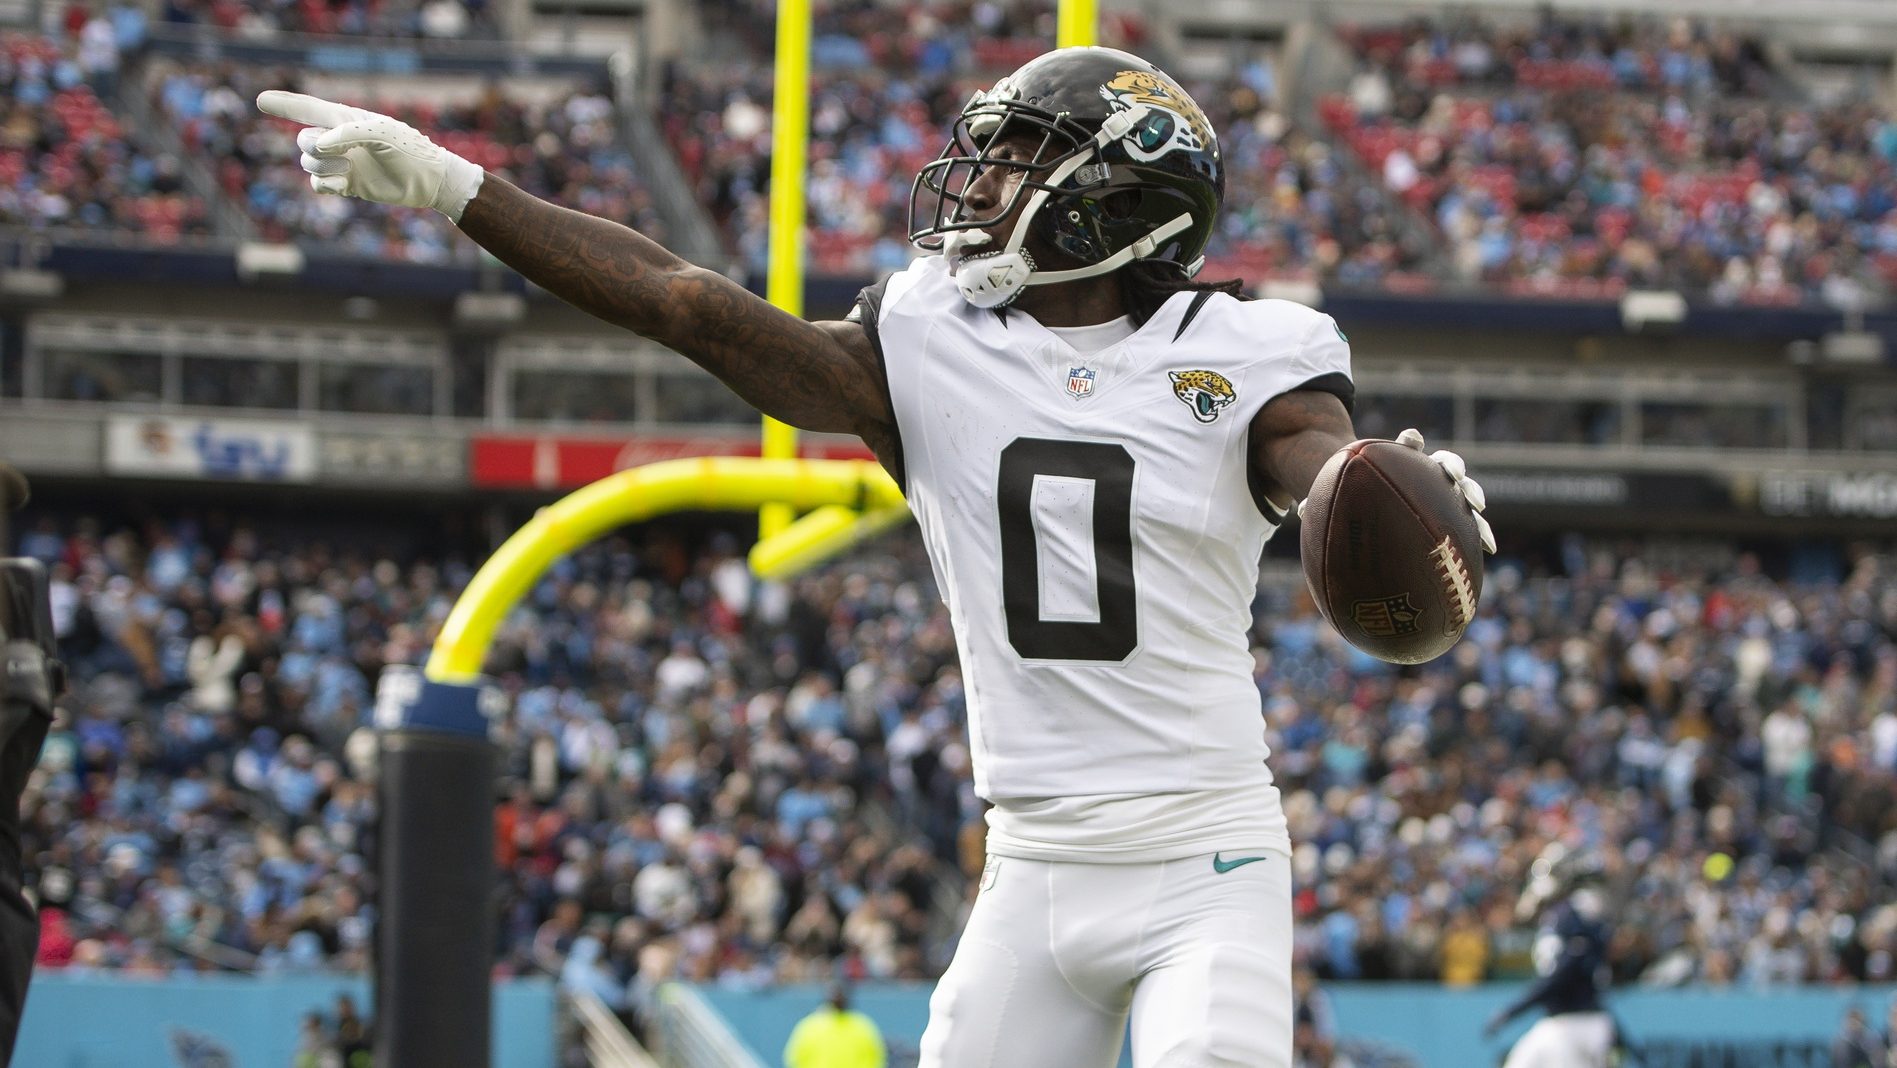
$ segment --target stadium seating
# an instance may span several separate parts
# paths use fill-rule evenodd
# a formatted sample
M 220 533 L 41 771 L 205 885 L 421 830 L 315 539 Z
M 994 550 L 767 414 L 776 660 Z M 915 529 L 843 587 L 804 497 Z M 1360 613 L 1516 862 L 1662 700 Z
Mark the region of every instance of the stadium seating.
M 1897 587 L 1872 557 L 1835 582 L 1799 586 L 1764 578 L 1753 560 L 1667 573 L 1600 551 L 1572 556 L 1557 577 L 1503 570 L 1467 642 L 1429 671 L 1401 674 L 1345 648 L 1294 589 L 1260 599 L 1255 652 L 1276 770 L 1297 844 L 1299 961 L 1323 979 L 1441 979 L 1445 941 L 1482 929 L 1479 975 L 1523 974 L 1530 931 L 1510 916 L 1529 861 L 1556 838 L 1591 846 L 1633 899 L 1612 964 L 1622 978 L 1664 982 L 1828 982 L 1893 978 L 1887 944 L 1897 911 L 1870 891 L 1897 863 L 1888 816 L 1897 782 Z M 503 750 L 511 796 L 496 808 L 498 861 L 507 881 L 500 959 L 511 970 L 545 966 L 637 1017 L 665 977 L 748 984 L 845 973 L 878 978 L 933 975 L 948 948 L 928 938 L 936 869 L 979 843 L 952 640 L 918 546 L 908 535 L 784 590 L 756 587 L 728 546 L 654 534 L 601 544 L 556 567 L 504 629 L 489 667 L 512 697 Z M 150 971 L 224 967 L 270 970 L 361 966 L 370 924 L 362 852 L 373 809 L 364 716 L 380 665 L 418 660 L 468 571 L 454 559 L 409 564 L 187 520 L 117 531 L 83 518 L 28 531 L 21 548 L 53 562 L 63 647 L 80 673 L 71 722 L 55 734 L 26 811 L 46 898 L 64 907 L 50 923 L 41 964 Z
M 1673 21 L 1588 22 L 1548 16 L 1532 27 L 1504 29 L 1473 21 L 1416 22 L 1397 29 L 1360 29 L 1347 34 L 1362 64 L 1349 93 L 1327 97 L 1319 109 L 1326 128 L 1382 176 L 1390 193 L 1432 220 L 1451 246 L 1450 278 L 1499 284 L 1505 292 L 1578 298 L 1613 297 L 1630 288 L 1679 288 L 1727 303 L 1792 304 L 1814 297 L 1847 307 L 1884 300 L 1893 281 L 1891 250 L 1897 244 L 1891 127 L 1879 108 L 1853 99 L 1827 104 L 1800 101 L 1784 87 L 1792 77 L 1769 66 L 1761 42 Z
M 110 23 L 100 17 L 87 45 L 65 48 L 46 37 L 14 33 L 0 34 L 0 225 L 90 232 L 98 235 L 135 234 L 151 240 L 169 241 L 210 231 L 205 204 L 184 189 L 178 161 L 132 136 L 97 94 L 117 77 L 118 53 Z
M 1897 284 L 1897 128 L 1882 109 L 1852 97 L 1827 103 L 1799 97 L 1796 71 L 1773 68 L 1757 39 L 1654 19 L 1606 23 L 1550 17 L 1524 27 L 1455 18 L 1338 30 L 1358 66 L 1347 90 L 1322 97 L 1310 126 L 1287 114 L 1270 50 L 1235 61 L 1227 75 L 1190 84 L 1223 133 L 1229 169 L 1226 217 L 1212 243 L 1207 277 L 1292 280 L 1411 293 L 1476 282 L 1508 295 L 1610 301 L 1631 288 L 1675 288 L 1731 304 L 1874 306 Z M 945 141 L 946 125 L 972 90 L 1046 44 L 1052 29 L 1040 5 L 828 5 L 816 25 L 809 198 L 811 273 L 867 278 L 906 264 L 909 180 Z M 0 221 L 170 238 L 210 232 L 208 207 L 183 191 L 178 159 L 116 136 L 122 128 L 95 93 L 115 83 L 119 51 L 137 52 L 143 25 L 121 8 L 47 38 L 14 34 L 6 48 L 13 135 L 0 154 Z M 260 238 L 409 263 L 467 262 L 474 253 L 422 214 L 310 199 L 283 158 L 288 135 L 246 108 L 256 89 L 285 82 L 286 71 L 231 64 L 180 66 L 167 60 L 148 73 L 153 99 L 214 166 L 217 191 L 250 218 Z M 704 16 L 757 63 L 667 68 L 658 114 L 701 205 L 719 222 L 740 262 L 761 271 L 766 237 L 769 11 L 736 3 Z M 395 104 L 395 110 L 537 193 L 665 235 L 660 216 L 619 139 L 604 96 L 587 90 L 548 105 L 491 94 L 471 104 Z M 165 18 L 343 32 L 417 32 L 436 2 L 422 8 L 171 6 Z M 1114 32 L 1130 43 L 1145 40 L 1144 25 L 1121 19 Z M 474 6 L 467 25 L 487 26 L 485 5 Z
M 306 176 L 283 162 L 294 157 L 294 125 L 262 116 L 251 103 L 260 90 L 293 84 L 292 71 L 232 64 L 180 65 L 166 62 L 153 65 L 150 84 L 152 99 L 176 125 L 188 149 L 215 163 L 218 187 L 234 203 L 242 206 L 263 240 L 302 243 L 321 250 L 412 262 L 470 261 L 476 252 L 429 212 L 309 195 Z M 546 103 L 528 103 L 491 86 L 470 102 L 442 104 L 408 100 L 384 108 L 428 131 L 438 143 L 539 195 L 576 209 L 635 225 L 662 239 L 665 232 L 616 132 L 612 102 L 599 90 L 581 90 Z M 374 107 L 373 99 L 352 102 Z
M 503 968 L 548 968 L 628 1011 L 647 1009 L 656 982 L 675 976 L 753 982 L 827 977 L 834 962 L 858 978 L 922 978 L 939 965 L 920 942 L 934 884 L 931 855 L 953 847 L 968 798 L 948 777 L 967 770 L 939 741 L 960 725 L 945 614 L 914 579 L 916 561 L 859 564 L 801 584 L 793 601 L 755 604 L 748 573 L 726 547 L 693 554 L 663 535 L 641 543 L 609 542 L 560 564 L 500 637 L 493 666 L 513 698 L 503 761 L 513 794 L 496 808 L 497 860 L 507 887 L 501 918 Z M 375 822 L 367 712 L 378 665 L 416 660 L 468 572 L 453 560 L 403 566 L 310 543 L 277 548 L 251 531 L 180 522 L 151 527 L 149 540 L 84 521 L 28 532 L 21 547 L 54 563 L 63 649 L 79 675 L 70 725 L 56 732 L 26 816 L 50 912 L 40 965 L 149 972 L 223 968 L 263 971 L 364 968 L 373 915 L 364 854 Z M 911 830 L 863 808 L 870 800 L 915 820 Z M 909 740 L 894 764 L 884 738 Z
M 500 35 L 494 7 L 484 0 L 347 0 L 341 3 L 312 0 L 167 0 L 159 14 L 163 22 L 184 25 L 203 25 L 256 38 L 269 38 L 281 33 L 406 38 L 456 39 L 491 38 Z
M 950 124 L 973 92 L 1049 45 L 1051 29 L 1029 4 L 995 9 L 997 40 L 946 32 L 957 5 L 884 6 L 846 5 L 819 20 L 814 54 L 819 70 L 811 104 L 810 271 L 866 278 L 898 268 L 916 254 L 908 245 L 908 199 L 913 176 L 946 143 Z M 1338 166 L 1327 145 L 1294 128 L 1274 107 L 1271 65 L 1259 60 L 1230 80 L 1189 86 L 1222 134 L 1228 167 L 1227 215 L 1210 248 L 1204 278 L 1331 279 L 1366 285 L 1403 282 L 1422 262 L 1421 250 L 1402 240 L 1385 200 L 1357 172 Z M 759 72 L 725 75 L 702 69 L 670 71 L 663 96 L 668 134 L 700 197 L 724 226 L 743 263 L 761 271 L 766 250 L 768 174 L 759 169 L 768 152 L 771 82 L 762 62 Z M 1142 24 L 1123 20 L 1113 38 L 1131 47 L 1144 37 Z M 756 26 L 750 37 L 761 61 L 769 37 Z

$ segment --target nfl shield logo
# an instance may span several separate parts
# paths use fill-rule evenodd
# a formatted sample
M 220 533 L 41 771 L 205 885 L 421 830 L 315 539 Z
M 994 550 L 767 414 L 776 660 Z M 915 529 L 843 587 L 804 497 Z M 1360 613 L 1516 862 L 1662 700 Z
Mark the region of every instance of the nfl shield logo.
M 1364 632 L 1374 637 L 1385 638 L 1418 633 L 1421 611 L 1414 606 L 1407 592 L 1393 597 L 1359 601 L 1353 605 L 1353 620 Z
M 1082 367 L 1074 367 L 1070 369 L 1066 387 L 1067 393 L 1076 400 L 1083 399 L 1091 395 L 1095 384 L 1096 372 L 1090 368 Z

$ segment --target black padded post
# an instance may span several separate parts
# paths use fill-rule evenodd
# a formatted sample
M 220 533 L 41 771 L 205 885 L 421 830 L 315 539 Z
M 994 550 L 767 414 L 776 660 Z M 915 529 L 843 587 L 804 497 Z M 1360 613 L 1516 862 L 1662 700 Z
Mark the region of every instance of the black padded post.
M 392 669 L 384 675 L 378 696 L 380 825 L 377 858 L 379 908 L 376 973 L 375 1063 L 404 1068 L 485 1068 L 490 1063 L 493 924 L 493 792 L 498 761 L 481 711 L 479 686 L 428 682 L 412 669 Z

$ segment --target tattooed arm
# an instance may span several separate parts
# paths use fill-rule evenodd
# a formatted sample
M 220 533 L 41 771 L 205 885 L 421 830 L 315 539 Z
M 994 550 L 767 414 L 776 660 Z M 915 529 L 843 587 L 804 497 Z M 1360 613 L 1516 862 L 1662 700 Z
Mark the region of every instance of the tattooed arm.
M 582 310 L 678 351 L 706 369 L 760 411 L 805 430 L 856 433 L 881 457 L 893 456 L 894 427 L 881 384 L 882 366 L 862 326 L 845 322 L 811 323 L 782 311 L 719 273 L 689 264 L 631 228 L 546 203 L 490 173 L 458 221 L 464 233 L 531 281 Z
M 811 324 L 779 310 L 714 272 L 692 266 L 629 228 L 553 206 L 435 144 L 410 125 L 376 112 L 298 93 L 267 89 L 256 98 L 259 110 L 302 126 L 295 137 L 302 167 L 317 193 L 352 196 L 378 203 L 438 209 L 477 242 L 528 278 L 585 311 L 666 345 L 702 365 L 755 407 L 792 425 L 812 430 L 857 432 L 888 462 L 894 453 L 893 417 L 884 398 L 881 363 L 863 327 L 845 323 Z
M 1338 395 L 1302 388 L 1282 394 L 1267 402 L 1254 419 L 1250 427 L 1252 482 L 1265 488 L 1266 495 L 1281 507 L 1288 508 L 1305 497 L 1324 463 L 1339 449 L 1356 439 L 1350 417 Z

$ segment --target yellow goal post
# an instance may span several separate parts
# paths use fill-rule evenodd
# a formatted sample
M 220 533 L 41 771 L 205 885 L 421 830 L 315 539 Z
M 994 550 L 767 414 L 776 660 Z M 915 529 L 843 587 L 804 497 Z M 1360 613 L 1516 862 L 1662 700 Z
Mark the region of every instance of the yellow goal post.
M 542 509 L 484 563 L 454 606 L 433 647 L 423 674 L 432 682 L 474 685 L 502 620 L 556 560 L 618 527 L 681 510 L 760 510 L 760 539 L 748 557 L 754 571 L 764 578 L 788 577 L 908 518 L 908 508 L 894 480 L 872 460 L 798 460 L 796 430 L 766 418 L 761 457 L 711 457 L 668 461 L 623 471 L 585 487 Z M 779 0 L 767 298 L 791 314 L 803 315 L 806 156 L 809 106 L 810 0 Z M 1060 0 L 1057 19 L 1057 46 L 1064 47 L 1094 43 L 1098 0 Z
M 779 0 L 777 9 L 768 257 L 767 297 L 775 306 L 800 317 L 804 314 L 806 201 L 811 23 L 811 0 Z M 843 551 L 868 534 L 900 522 L 902 516 L 853 516 L 846 509 L 796 518 L 796 505 L 772 500 L 759 509 L 759 542 L 751 557 L 760 574 L 780 573 L 815 564 Z M 1096 40 L 1097 0 L 1060 0 L 1057 15 L 1057 47 L 1092 45 Z M 770 460 L 797 457 L 797 430 L 766 415 L 762 421 L 761 455 Z
M 457 600 L 432 649 L 424 674 L 432 681 L 468 684 L 478 678 L 494 635 L 505 616 L 558 559 L 618 527 L 681 510 L 751 510 L 767 502 L 780 502 L 833 517 L 822 533 L 836 537 L 834 508 L 848 511 L 855 538 L 886 527 L 908 515 L 900 489 L 881 466 L 869 460 L 781 460 L 745 457 L 704 457 L 661 462 L 623 471 L 591 484 L 542 509 L 486 561 Z M 764 561 L 772 574 L 787 573 L 792 566 L 806 563 L 794 542 Z

